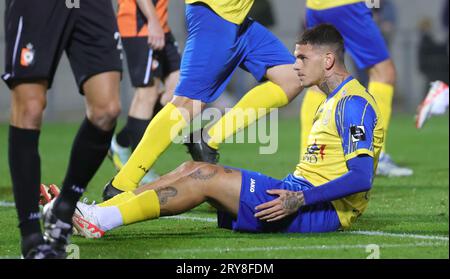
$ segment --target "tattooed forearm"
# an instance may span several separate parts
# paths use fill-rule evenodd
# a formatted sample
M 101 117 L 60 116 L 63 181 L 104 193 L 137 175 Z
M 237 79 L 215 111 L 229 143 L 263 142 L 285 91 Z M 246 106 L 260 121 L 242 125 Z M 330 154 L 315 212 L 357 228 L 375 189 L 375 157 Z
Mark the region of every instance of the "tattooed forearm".
M 288 192 L 285 197 L 282 198 L 282 202 L 283 208 L 289 211 L 290 212 L 297 211 L 304 203 L 303 193 L 301 192 Z
M 216 175 L 218 171 L 217 168 L 212 169 L 214 170 L 209 171 L 205 171 L 200 168 L 193 173 L 188 176 L 191 178 L 197 180 L 206 180 L 210 179 Z
M 167 187 L 161 188 L 156 190 L 160 203 L 160 205 L 165 205 L 168 201 L 168 199 L 177 196 L 178 192 L 176 188 L 169 186 Z

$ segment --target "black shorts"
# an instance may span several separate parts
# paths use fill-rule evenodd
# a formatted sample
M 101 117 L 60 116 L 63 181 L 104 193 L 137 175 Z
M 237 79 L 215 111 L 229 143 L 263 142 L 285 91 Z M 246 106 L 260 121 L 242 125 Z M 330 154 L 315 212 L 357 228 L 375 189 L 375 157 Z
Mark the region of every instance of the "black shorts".
M 178 49 L 178 45 L 174 37 L 170 31 L 165 36 L 165 46 L 162 50 L 153 52 L 153 50 L 149 47 L 147 37 L 124 37 L 123 42 L 124 50 L 127 57 L 127 61 L 130 74 L 131 82 L 134 87 L 143 87 L 152 86 L 154 82 L 154 78 L 162 79 L 163 80 L 172 73 L 179 70 L 180 68 L 181 57 Z M 153 69 L 152 65 L 157 65 L 157 69 Z
M 84 81 L 97 74 L 110 71 L 122 71 L 121 41 L 111 0 L 80 0 L 80 8 L 67 8 L 66 1 L 58 0 L 41 0 L 37 1 L 21 0 L 7 0 L 5 14 L 5 34 L 6 38 L 5 59 L 5 73 L 2 78 L 10 88 L 15 84 L 40 80 L 47 80 L 50 88 L 60 59 L 64 50 L 66 51 L 81 94 Z

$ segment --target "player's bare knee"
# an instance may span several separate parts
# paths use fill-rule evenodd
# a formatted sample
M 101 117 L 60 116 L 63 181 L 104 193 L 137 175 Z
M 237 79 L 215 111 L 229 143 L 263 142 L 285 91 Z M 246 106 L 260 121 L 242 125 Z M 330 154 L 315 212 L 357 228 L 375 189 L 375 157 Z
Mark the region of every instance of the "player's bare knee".
M 116 104 L 117 103 L 112 103 L 105 106 L 100 106 L 92 108 L 88 111 L 88 118 L 93 124 L 101 129 L 106 130 L 110 130 L 115 124 L 120 114 L 121 110 L 120 103 Z
M 267 75 L 271 81 L 279 86 L 283 90 L 287 97 L 290 102 L 298 96 L 302 92 L 303 88 L 299 82 L 296 74 L 291 65 L 283 65 L 285 66 L 275 67 L 269 70 Z
M 303 88 L 297 81 L 293 81 L 285 88 L 282 87 L 285 92 L 287 97 L 289 101 L 289 103 L 293 100 L 300 94 L 303 89 Z
M 188 170 L 192 170 L 197 164 L 199 162 L 191 161 L 187 161 L 183 163 L 179 166 L 179 169 L 184 171 Z
M 216 195 L 213 194 L 217 192 L 215 188 L 217 183 L 213 183 L 214 179 L 216 179 L 220 175 L 220 171 L 222 167 L 215 165 L 207 163 L 201 163 L 196 166 L 194 173 L 193 171 L 189 176 L 190 178 L 199 181 L 198 185 L 200 189 L 204 196 L 211 198 Z
M 371 81 L 379 82 L 388 84 L 395 85 L 397 79 L 397 75 L 396 71 L 395 66 L 392 60 L 387 60 L 376 65 L 370 69 L 369 70 L 369 74 Z
M 216 179 L 219 174 L 222 167 L 213 164 L 207 163 L 200 163 L 195 169 L 195 171 L 189 176 L 193 179 L 194 179 L 205 182 L 210 182 L 214 179 Z M 205 183 L 206 186 L 209 183 Z
M 201 166 L 202 162 L 188 161 L 187 161 L 183 163 L 177 168 L 177 172 L 179 173 L 180 177 L 183 176 L 188 176 L 196 169 Z
M 38 98 L 30 98 L 26 100 L 17 101 L 13 102 L 12 111 L 12 117 L 11 121 L 13 125 L 21 128 L 32 129 L 39 129 L 41 126 L 44 111 L 46 107 L 46 99 Z

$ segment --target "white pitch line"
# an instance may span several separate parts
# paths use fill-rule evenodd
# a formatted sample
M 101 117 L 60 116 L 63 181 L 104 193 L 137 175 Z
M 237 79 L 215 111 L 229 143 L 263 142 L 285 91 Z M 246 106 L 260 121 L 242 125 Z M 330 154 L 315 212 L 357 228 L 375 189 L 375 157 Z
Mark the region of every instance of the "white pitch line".
M 428 235 L 409 234 L 405 233 L 392 233 L 380 231 L 345 231 L 341 234 L 354 234 L 372 236 L 384 236 L 389 237 L 408 238 L 419 239 L 430 240 L 434 240 L 449 241 L 449 237 L 442 236 Z M 177 215 L 179 216 L 164 217 L 166 218 L 182 220 L 186 220 L 201 221 L 205 222 L 214 223 L 218 220 L 214 218 L 196 217 L 187 215 Z
M 163 217 L 165 219 L 169 219 L 186 220 L 199 221 L 212 223 L 216 223 L 217 221 L 217 219 L 215 218 L 211 218 L 199 217 L 183 215 L 175 215 L 177 216 Z
M 345 233 L 362 235 L 373 236 L 382 236 L 393 237 L 408 238 L 421 239 L 432 240 L 436 240 L 449 241 L 449 237 L 442 236 L 424 235 L 411 234 L 403 233 L 390 233 L 379 231 L 350 231 Z
M 354 245 L 324 245 L 302 246 L 269 246 L 259 247 L 237 248 L 198 248 L 194 249 L 190 248 L 182 249 L 171 249 L 170 252 L 185 253 L 219 253 L 242 252 L 257 252 L 280 251 L 305 250 L 333 250 L 356 249 L 365 249 L 371 244 L 358 244 Z M 381 248 L 397 248 L 420 247 L 434 247 L 445 246 L 439 243 L 409 243 L 407 244 L 385 244 L 377 245 Z
M 0 207 L 15 207 L 15 203 L 13 202 L 0 201 Z

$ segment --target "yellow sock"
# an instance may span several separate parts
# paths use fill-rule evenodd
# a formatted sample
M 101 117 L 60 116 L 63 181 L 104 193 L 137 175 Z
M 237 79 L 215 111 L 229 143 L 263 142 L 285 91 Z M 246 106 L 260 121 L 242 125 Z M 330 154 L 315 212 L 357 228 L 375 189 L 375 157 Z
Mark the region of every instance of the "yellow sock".
M 132 191 L 137 188 L 138 184 L 160 155 L 165 151 L 172 141 L 187 124 L 181 113 L 173 104 L 169 103 L 156 115 L 149 125 L 143 137 L 128 161 L 112 181 L 112 185 L 116 188 L 123 191 Z
M 99 204 L 97 205 L 101 207 L 116 206 L 136 196 L 132 191 L 127 191 L 115 196 L 112 198 L 106 201 Z
M 159 218 L 160 214 L 160 204 L 159 199 L 155 190 L 148 190 L 118 205 L 117 206 L 122 216 L 123 224 L 126 225 L 146 220 L 154 219 Z
M 310 132 L 312 128 L 314 118 L 318 108 L 322 102 L 326 99 L 326 95 L 322 92 L 312 89 L 308 89 L 305 95 L 301 106 L 300 113 L 300 118 L 301 134 L 300 141 L 301 139 L 300 148 L 300 160 L 307 147 L 307 143 Z
M 250 90 L 232 109 L 210 128 L 208 132 L 210 138 L 208 145 L 214 149 L 218 149 L 220 144 L 224 142 L 229 137 L 236 133 L 241 129 L 245 128 L 268 113 L 270 109 L 277 108 L 287 105 L 289 101 L 283 89 L 277 85 L 271 82 L 267 82 Z
M 385 152 L 386 148 L 386 138 L 388 129 L 390 122 L 392 111 L 392 103 L 394 92 L 394 86 L 385 83 L 375 82 L 370 82 L 368 90 L 373 96 L 376 101 L 382 117 L 383 124 L 385 131 L 385 136 L 384 143 L 382 148 L 382 152 Z

